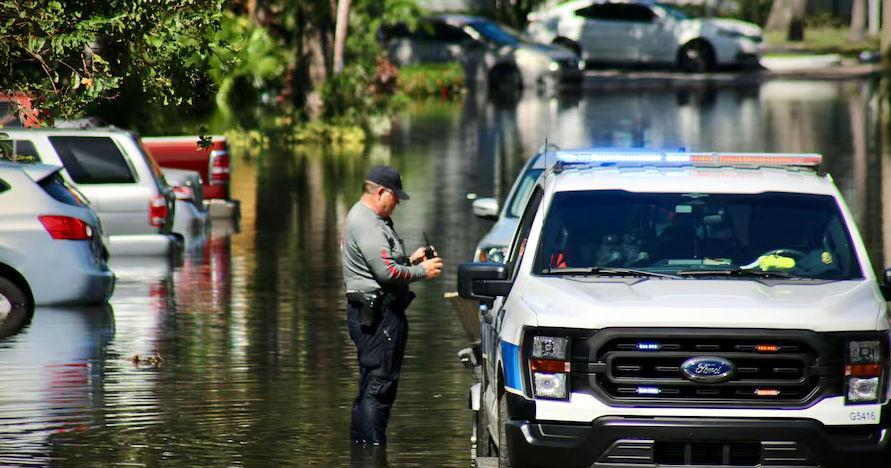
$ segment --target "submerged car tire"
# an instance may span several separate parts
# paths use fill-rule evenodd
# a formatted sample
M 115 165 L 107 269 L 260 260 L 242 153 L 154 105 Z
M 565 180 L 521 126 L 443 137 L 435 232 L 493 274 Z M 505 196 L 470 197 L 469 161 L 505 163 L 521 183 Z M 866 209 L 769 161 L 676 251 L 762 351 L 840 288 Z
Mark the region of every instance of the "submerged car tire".
M 507 95 L 512 95 L 519 92 L 523 85 L 521 76 L 519 70 L 511 66 L 504 65 L 500 65 L 493 68 L 488 75 L 488 85 L 490 90 L 497 93 Z
M 25 325 L 29 322 L 33 312 L 33 308 L 29 296 L 17 285 L 12 281 L 4 277 L 0 277 L 0 337 L 10 336 L 16 333 Z
M 508 442 L 506 434 L 506 423 L 509 418 L 507 408 L 507 393 L 503 392 L 500 396 L 498 402 L 499 415 L 498 426 L 498 436 L 499 440 L 498 449 L 498 466 L 502 468 L 512 467 L 510 460 Z
M 714 52 L 710 44 L 703 40 L 693 40 L 683 45 L 678 52 L 678 65 L 683 71 L 698 73 L 709 71 L 715 66 L 715 59 Z

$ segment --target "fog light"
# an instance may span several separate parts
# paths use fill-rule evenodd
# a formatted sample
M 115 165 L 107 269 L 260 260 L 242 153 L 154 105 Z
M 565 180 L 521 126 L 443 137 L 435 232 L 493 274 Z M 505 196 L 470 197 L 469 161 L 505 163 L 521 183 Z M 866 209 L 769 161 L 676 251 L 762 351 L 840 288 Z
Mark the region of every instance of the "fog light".
M 548 67 L 549 71 L 554 72 L 555 72 L 559 71 L 560 67 L 559 63 L 555 61 L 553 61 L 549 63 Z
M 579 60 L 578 63 L 578 69 L 582 71 L 584 71 L 586 67 L 586 61 L 584 60 Z
M 879 398 L 879 377 L 865 378 L 849 377 L 848 382 L 847 401 L 854 403 L 862 403 L 877 402 Z
M 536 397 L 561 399 L 566 397 L 566 378 L 567 374 L 563 373 L 550 374 L 548 373 L 533 372 L 534 386 L 534 392 Z

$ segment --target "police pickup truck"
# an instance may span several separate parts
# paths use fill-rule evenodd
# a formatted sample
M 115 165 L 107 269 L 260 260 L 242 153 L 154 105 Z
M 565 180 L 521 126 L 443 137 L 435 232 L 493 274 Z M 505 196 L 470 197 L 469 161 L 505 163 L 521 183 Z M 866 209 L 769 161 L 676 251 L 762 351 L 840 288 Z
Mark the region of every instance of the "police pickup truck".
M 475 430 L 477 455 L 498 457 L 500 466 L 726 466 L 889 467 L 887 430 L 891 424 L 888 377 L 889 361 L 888 270 L 879 284 L 851 214 L 829 175 L 820 172 L 821 155 L 803 154 L 572 150 L 543 155 L 554 164 L 540 176 L 522 212 L 504 263 L 463 263 L 458 270 L 458 292 L 463 298 L 481 301 L 482 378 L 471 390 L 471 406 L 478 410 Z

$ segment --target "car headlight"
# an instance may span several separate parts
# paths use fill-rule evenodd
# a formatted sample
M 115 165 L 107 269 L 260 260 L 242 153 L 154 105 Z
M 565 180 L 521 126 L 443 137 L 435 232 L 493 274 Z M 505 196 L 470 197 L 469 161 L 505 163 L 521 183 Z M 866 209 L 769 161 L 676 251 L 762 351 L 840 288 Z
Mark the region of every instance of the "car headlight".
M 727 37 L 736 38 L 745 37 L 745 34 L 743 32 L 736 30 L 724 28 L 718 28 L 717 32 L 719 35 Z
M 845 404 L 852 404 L 876 403 L 881 400 L 881 391 L 884 370 L 881 341 L 876 340 L 851 340 L 846 343 L 845 364 Z
M 529 363 L 533 384 L 533 393 L 536 398 L 565 399 L 569 395 L 568 376 L 571 368 L 569 358 L 569 337 L 543 336 L 534 336 L 532 342 L 532 351 Z
M 548 70 L 552 72 L 558 72 L 560 68 L 560 64 L 556 61 L 551 61 L 548 65 Z

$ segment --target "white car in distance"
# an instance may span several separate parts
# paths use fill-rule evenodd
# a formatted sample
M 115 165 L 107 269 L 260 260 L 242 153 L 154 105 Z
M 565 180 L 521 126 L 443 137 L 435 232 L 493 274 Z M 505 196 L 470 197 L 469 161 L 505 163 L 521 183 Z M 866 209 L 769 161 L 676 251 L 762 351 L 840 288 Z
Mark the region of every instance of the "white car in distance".
M 630 64 L 634 63 L 673 64 L 686 71 L 695 72 L 709 71 L 718 66 L 735 65 L 757 65 L 763 53 L 763 36 L 761 27 L 751 23 L 728 18 L 692 18 L 671 6 L 649 0 L 574 0 L 556 5 L 546 6 L 528 15 L 527 34 L 538 42 L 558 44 L 576 51 L 588 63 L 609 63 Z

